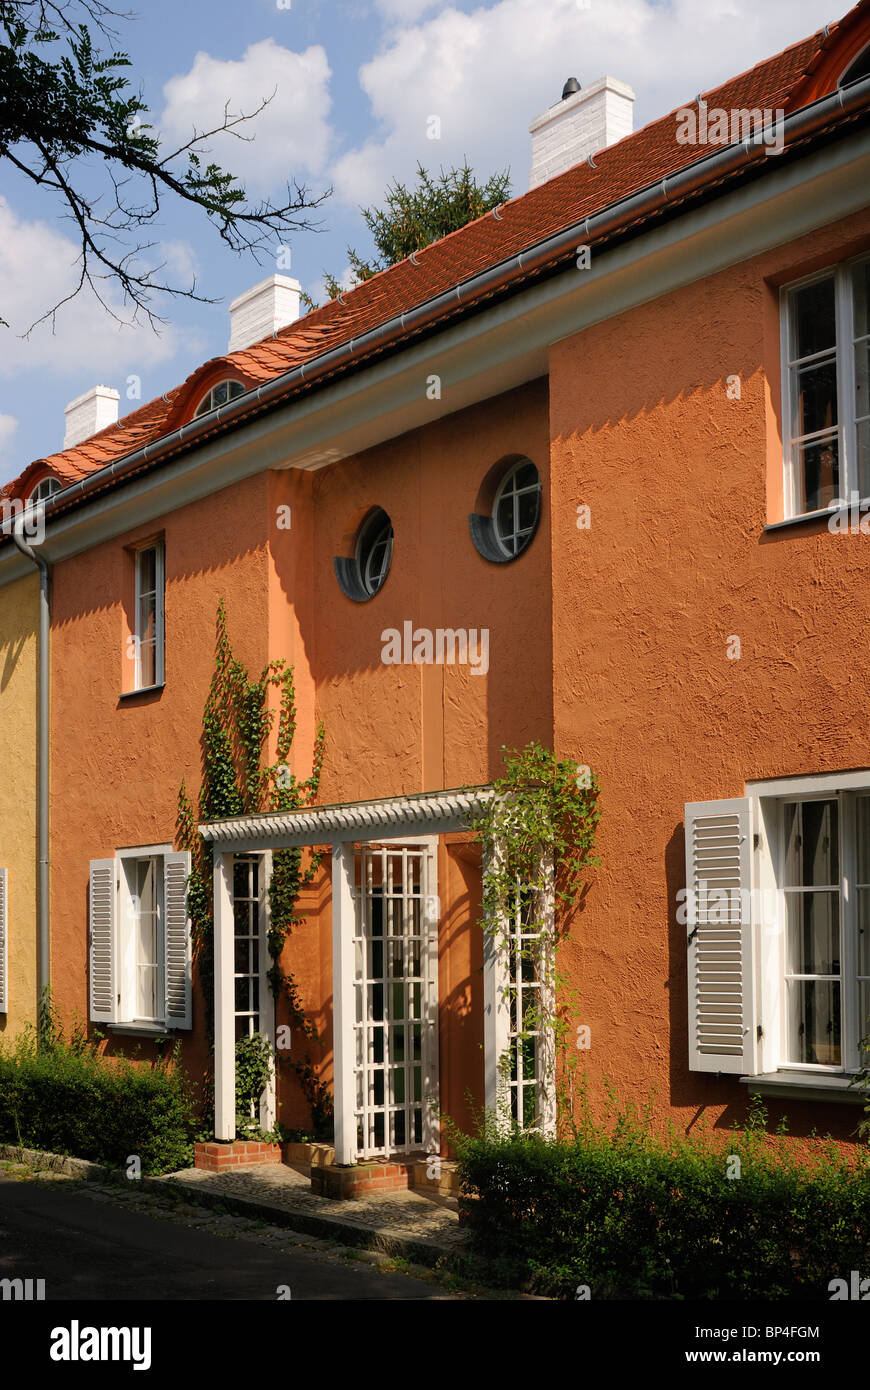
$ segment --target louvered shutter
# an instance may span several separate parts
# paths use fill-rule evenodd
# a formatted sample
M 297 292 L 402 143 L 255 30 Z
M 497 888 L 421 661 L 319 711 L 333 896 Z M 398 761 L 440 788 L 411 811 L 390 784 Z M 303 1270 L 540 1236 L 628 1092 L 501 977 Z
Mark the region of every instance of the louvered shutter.
M 0 868 L 0 1013 L 8 1013 L 8 877 L 6 868 Z
M 191 981 L 191 938 L 187 902 L 187 886 L 191 868 L 190 853 L 175 853 L 164 856 L 164 952 L 165 1020 L 167 1027 L 189 1030 L 192 1026 Z
M 687 804 L 685 810 L 687 890 L 689 1063 L 691 1070 L 740 1074 L 754 1071 L 753 1057 L 750 892 L 750 860 L 751 838 L 749 802 L 747 798 Z
M 119 960 L 117 890 L 119 863 L 114 859 L 92 861 L 90 867 L 89 912 L 89 995 L 91 1020 L 98 1022 L 118 1022 L 119 1006 L 118 996 L 120 975 Z

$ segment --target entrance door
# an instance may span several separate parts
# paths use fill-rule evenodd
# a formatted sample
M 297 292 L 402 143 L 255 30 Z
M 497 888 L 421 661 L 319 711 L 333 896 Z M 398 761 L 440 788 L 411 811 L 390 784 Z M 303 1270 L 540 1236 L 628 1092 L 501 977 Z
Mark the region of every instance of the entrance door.
M 438 1046 L 437 1019 L 437 910 L 434 844 L 398 844 L 365 844 L 356 856 L 355 925 L 355 1090 L 358 1158 L 418 1151 L 437 1152 Z

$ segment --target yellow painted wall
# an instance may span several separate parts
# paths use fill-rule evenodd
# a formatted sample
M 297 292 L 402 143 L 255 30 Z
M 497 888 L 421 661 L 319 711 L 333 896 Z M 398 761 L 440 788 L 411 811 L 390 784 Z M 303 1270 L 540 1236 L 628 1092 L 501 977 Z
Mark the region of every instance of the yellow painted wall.
M 0 867 L 7 868 L 9 1004 L 9 1014 L 0 1014 L 0 1041 L 7 1042 L 28 1022 L 35 1023 L 37 1006 L 37 694 L 39 583 L 37 573 L 0 589 Z

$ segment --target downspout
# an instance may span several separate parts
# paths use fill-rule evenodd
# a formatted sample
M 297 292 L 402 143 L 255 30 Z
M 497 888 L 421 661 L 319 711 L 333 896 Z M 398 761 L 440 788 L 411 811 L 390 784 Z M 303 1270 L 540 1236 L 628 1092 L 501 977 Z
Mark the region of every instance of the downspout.
M 21 516 L 11 530 L 12 539 L 18 550 L 38 567 L 40 575 L 40 603 L 38 653 L 38 968 L 38 1018 L 46 991 L 50 986 L 49 808 L 50 628 L 50 564 L 20 535 Z

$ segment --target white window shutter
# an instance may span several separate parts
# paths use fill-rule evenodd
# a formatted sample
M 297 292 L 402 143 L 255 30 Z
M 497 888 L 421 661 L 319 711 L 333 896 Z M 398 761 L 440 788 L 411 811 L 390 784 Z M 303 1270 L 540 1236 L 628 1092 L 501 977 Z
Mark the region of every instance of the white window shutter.
M 118 995 L 120 986 L 117 893 L 119 865 L 115 859 L 90 861 L 89 918 L 89 996 L 91 1020 L 97 1022 L 117 1022 L 119 1013 Z
M 8 876 L 6 868 L 0 868 L 0 1013 L 8 1013 Z
M 191 936 L 187 902 L 187 886 L 191 868 L 191 857 L 189 853 L 171 853 L 164 857 L 164 926 L 165 940 L 164 963 L 165 998 L 165 1022 L 167 1027 L 185 1029 L 192 1028 L 191 949 Z
M 752 966 L 750 904 L 751 870 L 751 829 L 749 800 L 743 798 L 687 804 L 685 808 L 688 965 L 689 1061 L 690 1070 L 719 1073 L 744 1074 L 754 1071 L 754 1039 L 752 1035 Z

